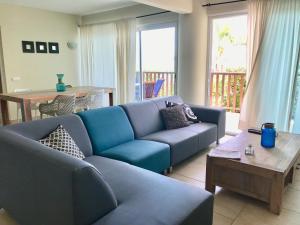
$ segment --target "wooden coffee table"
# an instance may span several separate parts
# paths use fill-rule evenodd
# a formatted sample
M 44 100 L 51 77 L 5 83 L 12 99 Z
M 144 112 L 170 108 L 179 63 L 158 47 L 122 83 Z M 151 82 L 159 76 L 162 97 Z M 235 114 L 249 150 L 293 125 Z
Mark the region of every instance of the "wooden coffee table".
M 206 175 L 206 189 L 214 194 L 216 185 L 263 201 L 269 204 L 271 213 L 279 214 L 281 210 L 283 193 L 286 186 L 293 181 L 294 171 L 300 156 L 300 135 L 285 133 L 279 133 L 276 143 L 276 147 L 272 149 L 265 149 L 260 144 L 261 135 L 251 134 L 247 132 L 244 132 L 218 147 L 219 149 L 230 150 L 239 150 L 242 156 L 240 160 L 235 160 L 219 158 L 207 156 Z M 245 148 L 250 144 L 255 148 L 255 156 L 246 156 L 244 153 Z

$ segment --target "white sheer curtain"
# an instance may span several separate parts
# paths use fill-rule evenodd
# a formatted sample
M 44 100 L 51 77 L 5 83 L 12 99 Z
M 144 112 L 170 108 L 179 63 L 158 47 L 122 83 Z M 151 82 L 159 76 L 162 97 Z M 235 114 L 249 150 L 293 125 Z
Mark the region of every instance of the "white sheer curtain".
M 260 47 L 256 56 L 255 65 L 250 78 L 244 105 L 242 107 L 240 128 L 252 127 L 258 127 L 265 122 L 274 122 L 279 130 L 288 131 L 289 127 L 290 116 L 293 96 L 293 91 L 297 65 L 300 43 L 300 0 L 251 0 L 250 3 L 255 1 L 264 4 L 268 4 L 266 13 L 267 19 L 265 26 L 265 30 Z M 251 11 L 248 13 L 257 13 Z
M 104 24 L 83 26 L 80 28 L 81 46 L 81 75 L 80 79 L 82 85 L 92 85 L 102 87 L 109 87 L 116 88 L 116 76 L 117 72 L 116 61 L 116 49 L 117 33 L 116 26 L 113 22 L 109 24 Z
M 300 57 L 299 55 L 298 73 L 295 86 L 295 95 L 294 104 L 296 104 L 292 107 L 294 107 L 293 116 L 293 125 L 292 129 L 291 129 L 293 133 L 295 133 L 300 134 Z
M 252 102 L 256 99 L 253 99 L 249 96 L 253 96 L 253 92 L 255 92 L 255 85 L 258 75 L 259 75 L 257 70 L 259 65 L 258 60 L 260 53 L 262 41 L 264 36 L 267 19 L 269 12 L 269 5 L 270 5 L 267 1 L 255 0 L 249 0 L 248 7 L 248 33 L 247 50 L 248 54 L 247 83 L 247 87 L 241 111 L 240 117 L 240 121 L 239 125 L 240 129 L 246 129 L 254 123 L 252 122 L 257 120 L 256 114 L 252 112 L 254 103 Z
M 117 33 L 117 63 L 118 83 L 117 87 L 118 95 L 120 103 L 125 103 L 130 102 L 134 100 L 135 92 L 136 65 L 136 19 L 131 19 L 129 20 L 123 20 L 116 23 Z
M 136 26 L 135 19 L 130 19 L 106 24 L 101 24 L 82 26 L 80 30 L 81 38 L 81 83 L 83 85 L 91 85 L 95 86 L 116 88 L 116 97 L 115 101 L 117 104 L 130 102 L 134 100 L 135 82 L 135 72 L 136 48 L 135 44 L 136 38 Z

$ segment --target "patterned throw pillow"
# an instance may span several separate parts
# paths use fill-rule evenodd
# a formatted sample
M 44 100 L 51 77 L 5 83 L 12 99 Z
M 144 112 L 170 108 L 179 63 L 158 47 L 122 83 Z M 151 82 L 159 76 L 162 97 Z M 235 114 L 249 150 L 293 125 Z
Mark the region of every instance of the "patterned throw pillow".
M 189 105 L 185 104 L 180 104 L 172 102 L 166 101 L 165 103 L 167 108 L 172 107 L 179 105 L 182 105 L 183 106 L 183 110 L 185 114 L 187 119 L 192 122 L 195 123 L 199 123 L 200 121 L 196 115 L 194 113 Z
M 171 129 L 175 129 L 189 126 L 189 123 L 183 111 L 183 107 L 182 105 L 178 105 L 176 106 L 163 109 L 160 111 L 162 115 L 165 125 L 168 130 Z
M 85 157 L 83 153 L 78 147 L 71 136 L 69 134 L 65 128 L 61 125 L 59 125 L 57 129 L 51 133 L 45 138 L 41 140 L 39 140 L 40 143 L 53 149 L 63 152 L 79 159 L 84 159 Z

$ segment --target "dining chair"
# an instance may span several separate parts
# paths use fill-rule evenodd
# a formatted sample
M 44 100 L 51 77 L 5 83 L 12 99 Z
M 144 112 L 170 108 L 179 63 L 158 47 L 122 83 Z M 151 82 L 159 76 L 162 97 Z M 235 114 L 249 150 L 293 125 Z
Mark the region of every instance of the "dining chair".
M 151 98 L 153 97 L 153 93 L 155 85 L 155 82 L 145 82 L 144 85 L 144 98 L 149 99 L 147 98 Z
M 75 96 L 73 95 L 57 95 L 52 102 L 48 103 L 41 103 L 39 106 L 40 115 L 41 119 L 43 119 L 43 115 L 54 116 L 59 116 L 71 114 L 75 111 Z
M 100 108 L 104 106 L 104 100 L 103 102 L 104 96 L 104 90 L 100 91 L 88 93 L 86 96 L 76 98 L 75 103 L 76 112 L 89 110 L 90 109 Z
M 105 94 L 104 90 L 102 90 L 100 91 L 95 92 L 91 95 L 91 99 L 88 106 L 89 109 L 94 109 L 104 107 L 104 98 Z
M 156 97 L 157 97 L 163 85 L 165 80 L 164 79 L 160 79 L 156 81 L 153 92 L 153 96 Z
M 162 87 L 165 80 L 163 79 L 159 79 L 155 82 L 145 82 L 144 85 L 144 95 L 146 99 L 149 98 L 157 97 Z
M 75 103 L 75 111 L 77 112 L 89 110 L 88 109 L 89 104 L 91 97 L 88 93 L 88 95 L 77 97 L 76 96 Z

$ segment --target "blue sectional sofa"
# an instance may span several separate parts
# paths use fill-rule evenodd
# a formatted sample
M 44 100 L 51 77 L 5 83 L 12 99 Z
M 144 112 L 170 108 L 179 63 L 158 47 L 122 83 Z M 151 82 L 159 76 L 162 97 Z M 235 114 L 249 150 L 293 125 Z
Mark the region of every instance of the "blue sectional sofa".
M 213 196 L 205 191 L 164 176 L 157 174 L 189 157 L 224 135 L 225 110 L 200 107 L 192 107 L 203 123 L 170 131 L 164 129 L 164 125 L 159 114 L 159 109 L 164 106 L 164 100 L 181 101 L 180 97 L 174 97 L 150 101 L 89 111 L 73 115 L 53 118 L 8 126 L 0 129 L 0 206 L 6 210 L 22 225 L 155 225 L 211 225 L 213 216 Z M 37 142 L 55 129 L 61 124 L 69 133 L 85 156 L 85 160 L 81 160 L 49 148 Z

